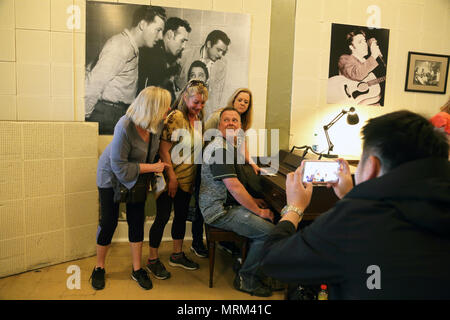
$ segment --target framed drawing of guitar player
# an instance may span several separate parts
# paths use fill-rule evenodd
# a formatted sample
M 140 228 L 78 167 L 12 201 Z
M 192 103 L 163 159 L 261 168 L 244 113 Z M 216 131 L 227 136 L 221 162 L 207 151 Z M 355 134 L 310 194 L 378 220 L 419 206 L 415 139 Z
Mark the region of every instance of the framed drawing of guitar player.
M 386 78 L 388 55 L 389 33 L 389 29 L 377 29 L 360 26 L 337 24 L 332 23 L 328 86 L 327 89 L 327 103 L 332 104 L 361 105 L 366 105 L 383 106 L 386 86 Z

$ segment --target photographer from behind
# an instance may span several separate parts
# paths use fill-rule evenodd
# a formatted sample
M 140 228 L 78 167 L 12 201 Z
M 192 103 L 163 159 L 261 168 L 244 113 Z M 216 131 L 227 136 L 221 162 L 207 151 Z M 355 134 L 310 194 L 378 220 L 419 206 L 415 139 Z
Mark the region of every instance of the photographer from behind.
M 353 187 L 350 171 L 346 160 L 339 159 L 341 165 L 338 182 L 332 187 L 340 199 L 333 208 L 319 216 L 312 224 L 296 232 L 304 211 L 309 205 L 313 191 L 312 184 L 303 185 L 301 178 L 303 165 L 293 173 L 288 175 L 286 183 L 287 204 L 291 205 L 271 233 L 265 243 L 262 267 L 265 274 L 281 281 L 309 285 L 328 284 L 330 299 L 450 299 L 450 275 L 448 271 L 450 266 L 450 165 L 447 158 L 449 146 L 443 133 L 435 129 L 429 121 L 420 115 L 405 110 L 391 113 L 369 120 L 362 130 L 363 142 L 363 153 L 355 174 L 356 187 Z M 372 272 L 378 270 L 376 286 L 371 285 Z

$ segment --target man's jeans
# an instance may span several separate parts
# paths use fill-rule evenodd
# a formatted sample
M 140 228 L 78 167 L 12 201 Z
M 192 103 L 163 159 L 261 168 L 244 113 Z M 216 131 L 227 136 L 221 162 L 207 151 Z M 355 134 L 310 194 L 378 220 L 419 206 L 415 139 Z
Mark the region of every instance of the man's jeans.
M 274 227 L 272 223 L 267 221 L 246 209 L 242 206 L 233 206 L 225 215 L 214 221 L 211 225 L 223 229 L 232 231 L 251 240 L 249 250 L 246 258 L 239 272 L 239 276 L 241 276 L 243 280 L 243 284 L 246 289 L 251 290 L 255 289 L 259 282 L 257 275 L 257 271 L 259 267 L 262 253 L 263 245 L 269 234 Z
M 85 119 L 86 121 L 99 123 L 99 135 L 113 135 L 115 126 L 120 119 L 126 112 L 128 108 L 128 105 L 121 103 L 113 103 L 105 101 L 98 101 L 94 107 L 94 109 L 90 117 Z

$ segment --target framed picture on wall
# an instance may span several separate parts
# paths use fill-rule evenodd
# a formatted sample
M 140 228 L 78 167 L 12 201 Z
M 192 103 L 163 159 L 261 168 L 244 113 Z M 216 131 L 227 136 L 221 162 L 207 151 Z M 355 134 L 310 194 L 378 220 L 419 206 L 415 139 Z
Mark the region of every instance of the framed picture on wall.
M 449 64 L 449 58 L 450 56 L 446 55 L 433 54 L 416 52 L 409 52 L 407 66 L 405 87 L 405 91 L 419 92 L 432 93 L 445 94 L 446 92 Z
M 386 88 L 386 78 L 388 59 L 389 33 L 389 29 L 371 29 L 364 26 L 347 25 L 332 23 L 331 37 L 329 71 L 327 91 L 327 103 L 332 104 L 359 105 L 384 106 L 384 100 Z

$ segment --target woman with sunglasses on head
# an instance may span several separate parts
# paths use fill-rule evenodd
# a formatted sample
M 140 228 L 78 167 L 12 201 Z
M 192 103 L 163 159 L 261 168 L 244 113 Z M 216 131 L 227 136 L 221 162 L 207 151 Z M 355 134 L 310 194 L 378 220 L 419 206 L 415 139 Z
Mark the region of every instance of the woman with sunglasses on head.
M 197 80 L 191 80 L 181 92 L 179 98 L 173 106 L 172 111 L 165 120 L 161 138 L 159 154 L 162 161 L 173 165 L 165 170 L 167 189 L 158 198 L 156 202 L 157 211 L 155 219 L 149 233 L 149 239 L 150 253 L 146 268 L 158 279 L 167 279 L 171 276 L 159 258 L 158 249 L 160 245 L 165 227 L 169 219 L 173 203 L 174 209 L 174 216 L 171 233 L 173 241 L 173 251 L 169 260 L 169 265 L 190 270 L 195 270 L 199 268 L 198 264 L 187 258 L 183 251 L 183 242 L 185 234 L 187 217 L 196 174 L 196 166 L 194 159 L 195 155 L 201 153 L 202 143 L 196 145 L 193 140 L 202 141 L 201 126 L 196 125 L 195 121 L 202 121 L 202 111 L 208 96 L 208 91 L 204 82 Z M 181 149 L 190 151 L 189 154 L 180 154 Z

